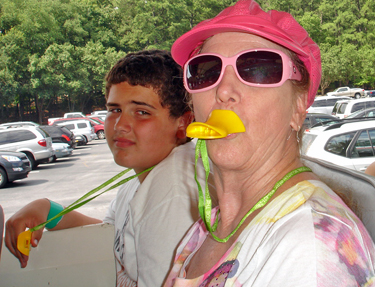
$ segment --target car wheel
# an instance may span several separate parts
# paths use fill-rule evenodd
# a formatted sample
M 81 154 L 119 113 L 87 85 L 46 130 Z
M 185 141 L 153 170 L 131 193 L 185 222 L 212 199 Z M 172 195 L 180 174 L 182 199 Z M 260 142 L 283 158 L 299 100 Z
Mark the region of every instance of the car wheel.
M 87 136 L 83 136 L 83 145 L 87 145 L 88 141 L 86 137 Z
M 361 98 L 361 94 L 360 93 L 356 93 L 355 96 L 356 100 L 357 99 Z
M 4 187 L 8 181 L 7 175 L 6 171 L 2 168 L 0 168 L 0 188 Z
M 57 158 L 55 154 L 54 156 L 49 159 L 48 163 L 51 163 L 56 162 Z
M 32 170 L 36 169 L 37 165 L 35 160 L 32 154 L 28 153 L 25 153 L 28 159 L 29 159 L 31 170 Z
M 101 130 L 97 132 L 97 135 L 98 139 L 105 139 L 105 134 L 103 130 Z

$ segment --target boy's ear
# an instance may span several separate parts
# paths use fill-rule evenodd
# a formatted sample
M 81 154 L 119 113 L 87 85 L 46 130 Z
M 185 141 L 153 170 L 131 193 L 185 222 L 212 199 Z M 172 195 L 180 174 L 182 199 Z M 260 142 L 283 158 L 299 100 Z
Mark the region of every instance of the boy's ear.
M 178 120 L 179 122 L 177 131 L 176 136 L 178 141 L 187 139 L 186 138 L 186 129 L 188 125 L 192 122 L 194 117 L 192 112 L 191 111 L 185 112 Z

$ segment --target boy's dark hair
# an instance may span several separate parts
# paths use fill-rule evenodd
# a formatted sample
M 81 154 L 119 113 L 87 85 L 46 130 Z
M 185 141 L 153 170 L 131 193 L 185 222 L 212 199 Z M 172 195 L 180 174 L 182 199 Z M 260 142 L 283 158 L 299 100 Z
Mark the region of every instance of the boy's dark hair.
M 138 85 L 153 89 L 159 96 L 161 105 L 170 109 L 170 116 L 177 118 L 181 116 L 186 112 L 191 110 L 188 103 L 188 94 L 183 86 L 182 69 L 172 58 L 170 52 L 162 50 L 146 50 L 128 54 L 117 62 L 108 73 L 106 77 L 106 85 L 105 96 L 107 100 L 110 89 L 113 85 L 125 82 L 133 86 Z

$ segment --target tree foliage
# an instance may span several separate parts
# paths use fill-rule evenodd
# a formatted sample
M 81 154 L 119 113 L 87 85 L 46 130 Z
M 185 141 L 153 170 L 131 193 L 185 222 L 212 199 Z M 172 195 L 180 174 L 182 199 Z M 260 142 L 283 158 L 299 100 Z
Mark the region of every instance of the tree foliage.
M 12 119 L 45 122 L 47 117 L 59 116 L 66 111 L 80 111 L 88 113 L 95 109 L 103 109 L 105 104 L 103 93 L 105 74 L 114 63 L 129 52 L 145 49 L 170 49 L 175 39 L 201 21 L 214 16 L 224 8 L 236 2 L 231 0 L 47 0 L 0 0 L 0 121 Z M 299 21 L 321 48 L 323 73 L 320 93 L 339 85 L 353 85 L 365 88 L 375 88 L 375 0 L 259 0 L 259 4 L 266 10 L 275 9 L 289 12 Z

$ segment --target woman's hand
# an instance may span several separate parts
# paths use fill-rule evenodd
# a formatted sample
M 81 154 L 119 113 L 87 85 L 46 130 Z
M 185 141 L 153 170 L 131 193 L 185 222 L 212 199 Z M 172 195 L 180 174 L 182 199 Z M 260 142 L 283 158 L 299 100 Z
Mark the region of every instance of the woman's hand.
M 49 200 L 44 198 L 36 200 L 30 203 L 21 209 L 6 221 L 5 243 L 10 252 L 20 261 L 21 268 L 26 268 L 28 260 L 29 257 L 21 253 L 17 248 L 17 243 L 18 235 L 24 231 L 28 228 L 32 228 L 46 221 L 50 208 L 50 204 Z M 38 244 L 43 234 L 43 228 L 40 229 L 32 233 L 31 244 L 32 247 L 36 247 Z

